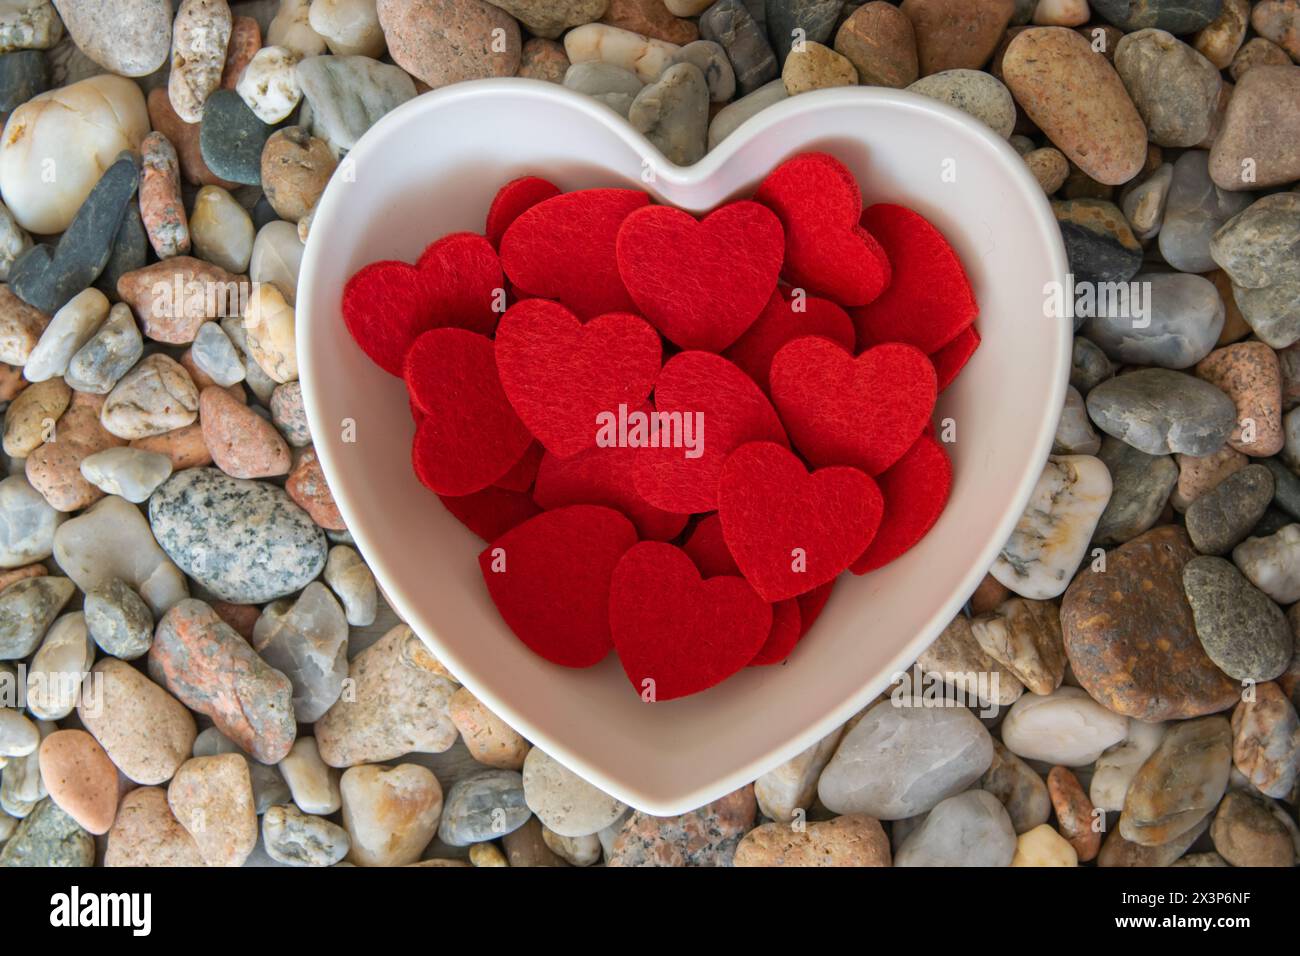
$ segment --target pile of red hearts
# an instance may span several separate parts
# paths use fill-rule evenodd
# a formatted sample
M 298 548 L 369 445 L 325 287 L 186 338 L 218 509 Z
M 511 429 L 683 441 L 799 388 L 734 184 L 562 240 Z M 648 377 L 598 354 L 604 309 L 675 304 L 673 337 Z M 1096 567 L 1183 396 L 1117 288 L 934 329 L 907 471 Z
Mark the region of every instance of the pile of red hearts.
M 867 573 L 895 559 L 921 540 L 946 506 L 951 464 L 929 426 L 937 394 L 953 380 L 979 344 L 976 301 L 959 259 L 937 229 L 908 207 L 881 203 L 863 210 L 859 186 L 841 162 L 810 152 L 787 160 L 764 180 L 751 200 L 732 201 L 700 220 L 631 189 L 592 189 L 563 194 L 546 180 L 530 176 L 504 185 L 488 211 L 485 234 L 456 233 L 433 242 L 415 264 L 377 261 L 347 283 L 342 311 L 353 338 L 373 361 L 406 381 L 416 426 L 412 458 L 416 475 L 460 521 L 489 543 L 478 557 L 489 594 L 513 632 L 532 650 L 555 664 L 586 668 L 614 651 L 643 699 L 665 701 L 704 690 L 748 665 L 779 664 L 808 632 L 841 572 Z

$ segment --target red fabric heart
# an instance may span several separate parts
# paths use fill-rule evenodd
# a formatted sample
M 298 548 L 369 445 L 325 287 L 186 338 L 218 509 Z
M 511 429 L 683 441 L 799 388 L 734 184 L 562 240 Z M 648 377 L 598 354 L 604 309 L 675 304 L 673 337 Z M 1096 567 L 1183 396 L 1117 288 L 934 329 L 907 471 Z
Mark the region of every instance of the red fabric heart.
M 633 521 L 641 537 L 653 540 L 671 540 L 681 532 L 687 520 L 687 515 L 671 513 L 655 507 L 644 500 L 634 487 L 633 474 L 635 456 L 644 450 L 619 447 L 594 447 L 569 458 L 560 458 L 548 452 L 543 456 L 533 493 L 536 503 L 547 509 L 578 503 L 598 504 L 616 509 Z
M 813 296 L 791 296 L 779 290 L 772 295 L 757 321 L 723 354 L 770 395 L 769 375 L 772 359 L 782 346 L 796 338 L 812 335 L 823 336 L 851 351 L 855 343 L 855 331 L 851 320 L 846 312 L 829 300 Z
M 965 329 L 949 343 L 930 355 L 931 360 L 935 367 L 938 381 L 938 390 L 942 393 L 958 376 L 980 345 L 981 339 L 974 325 Z
M 528 493 L 492 486 L 475 493 L 463 496 L 439 496 L 443 504 L 452 515 L 484 541 L 491 541 L 518 525 L 542 512 Z
M 526 492 L 530 490 L 534 483 L 544 450 L 540 442 L 533 441 L 525 452 L 522 458 L 494 483 L 496 487 L 511 491 Z
M 610 611 L 611 580 L 616 566 L 637 540 L 635 529 L 625 517 L 609 508 L 579 505 L 545 512 L 501 535 L 479 554 L 479 565 L 490 596 L 510 628 L 529 648 L 552 663 L 578 668 L 592 666 L 604 658 L 611 648 Z
M 526 210 L 561 193 L 557 186 L 537 176 L 525 176 L 511 181 L 503 186 L 495 196 L 487 214 L 485 229 L 486 236 L 493 245 L 498 247 L 507 228 Z
M 596 445 L 601 416 L 617 415 L 620 404 L 634 409 L 640 407 L 649 395 L 661 365 L 661 344 L 658 334 L 643 318 L 625 313 L 605 314 L 583 324 L 564 306 L 546 299 L 529 299 L 512 306 L 499 323 L 496 338 L 496 359 L 502 385 L 517 414 L 549 451 L 566 458 Z
M 786 244 L 783 274 L 789 283 L 844 306 L 860 306 L 875 299 L 890 284 L 891 262 L 872 234 L 860 224 L 862 204 L 859 186 L 847 168 L 836 159 L 824 153 L 803 153 L 779 165 L 760 185 L 753 199 L 773 209 L 784 227 Z
M 755 657 L 749 662 L 749 666 L 765 666 L 778 664 L 787 659 L 802 635 L 799 603 L 797 599 L 792 598 L 772 603 L 773 621 L 767 638 Z
M 765 600 L 776 601 L 798 596 L 834 579 L 865 551 L 880 523 L 883 507 L 882 495 L 873 480 L 853 467 L 828 467 L 809 474 L 796 456 L 784 447 L 767 441 L 742 445 L 726 460 L 719 485 L 719 514 L 726 544 L 746 579 Z
M 745 666 L 765 643 L 772 625 L 772 610 L 742 578 L 730 575 L 703 579 L 689 557 L 676 546 L 654 542 L 641 542 L 626 552 L 614 570 L 610 591 L 609 608 L 612 640 L 627 677 L 642 698 L 660 702 L 689 695 L 716 685 Z
M 766 440 L 789 444 L 777 414 L 765 395 L 741 370 L 720 356 L 698 350 L 679 353 L 665 364 L 655 385 L 655 413 L 679 416 L 675 421 L 696 423 L 695 439 L 700 439 L 699 426 L 702 422 L 702 454 L 688 458 L 683 447 L 641 448 L 636 452 L 635 487 L 645 500 L 664 510 L 686 514 L 717 509 L 717 481 L 727 455 L 739 445 L 749 441 Z
M 900 205 L 878 204 L 867 208 L 861 222 L 879 240 L 891 262 L 894 277 L 887 290 L 871 303 L 851 311 L 857 328 L 859 349 L 886 342 L 906 342 L 929 354 L 938 351 L 973 323 L 979 311 L 971 286 L 957 255 L 941 233 L 918 213 Z
M 776 355 L 771 368 L 771 388 L 774 401 L 796 448 L 814 465 L 852 465 L 874 476 L 888 468 L 912 446 L 931 417 L 937 395 L 936 371 L 926 355 L 908 345 L 895 343 L 874 347 L 855 358 L 834 343 L 818 337 L 804 337 L 786 344 Z
M 931 437 L 922 436 L 900 460 L 877 478 L 885 504 L 884 516 L 877 532 L 868 548 L 851 566 L 853 573 L 861 575 L 890 563 L 920 542 L 938 520 L 947 502 L 952 479 L 951 464 L 941 445 Z
M 497 481 L 521 459 L 533 438 L 512 409 L 497 376 L 493 342 L 484 336 L 458 328 L 442 328 L 423 333 L 408 350 L 403 370 L 414 408 L 420 413 L 413 450 L 413 463 L 418 479 L 437 494 L 457 496 L 475 493 Z
M 822 612 L 830 597 L 835 584 L 835 579 L 821 586 L 798 596 L 796 599 L 799 605 L 801 621 L 801 637 L 807 634 Z
M 784 253 L 784 233 L 774 212 L 756 202 L 742 201 L 723 206 L 699 221 L 677 208 L 651 205 L 629 214 L 619 229 L 616 249 L 621 279 L 641 312 L 670 341 L 682 348 L 719 352 L 731 344 L 756 320 L 775 288 Z
M 621 224 L 631 212 L 648 204 L 650 198 L 642 191 L 625 189 L 590 189 L 554 196 L 527 209 L 506 229 L 500 244 L 501 261 L 508 277 L 525 294 L 559 300 L 583 319 L 610 312 L 635 312 L 635 307 L 620 277 L 615 252 L 616 237 Z
M 428 246 L 415 266 L 395 261 L 375 262 L 361 269 L 346 283 L 342 307 L 345 324 L 355 341 L 376 364 L 395 375 L 401 375 L 404 355 L 421 332 L 443 327 L 456 327 L 491 335 L 499 313 L 495 310 L 505 281 L 496 252 L 484 237 L 470 233 L 456 233 L 445 236 Z

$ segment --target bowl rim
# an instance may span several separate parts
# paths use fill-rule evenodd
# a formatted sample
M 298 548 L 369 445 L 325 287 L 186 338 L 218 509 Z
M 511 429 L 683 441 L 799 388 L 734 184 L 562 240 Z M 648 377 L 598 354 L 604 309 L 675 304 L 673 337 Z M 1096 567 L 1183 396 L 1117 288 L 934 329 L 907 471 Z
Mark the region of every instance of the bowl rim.
M 661 817 L 686 813 L 743 786 L 807 749 L 846 721 L 890 685 L 892 676 L 907 670 L 963 608 L 1017 525 L 1051 452 L 1058 416 L 1045 410 L 1032 443 L 1032 461 L 1039 463 L 1020 474 L 996 531 L 979 549 L 957 588 L 936 605 L 927 620 L 874 677 L 783 744 L 688 791 L 659 792 L 615 778 L 550 733 L 540 730 L 505 698 L 479 683 L 472 668 L 465 668 L 452 647 L 446 646 L 414 596 L 385 585 L 394 579 L 382 542 L 373 538 L 343 482 L 329 482 L 343 520 L 394 612 L 485 706 L 536 746 L 543 739 L 546 753 L 596 787 L 636 809 Z M 1003 171 L 1033 213 L 1023 227 L 1036 232 L 1056 280 L 1064 281 L 1069 272 L 1066 250 L 1050 201 L 1011 144 L 977 119 L 942 102 L 904 90 L 862 86 L 818 90 L 785 98 L 749 117 L 698 162 L 686 168 L 673 163 L 623 117 L 592 98 L 547 81 L 512 77 L 461 82 L 416 96 L 379 119 L 346 155 L 358 165 L 383 148 L 388 137 L 407 123 L 420 123 L 426 114 L 461 100 L 510 98 L 525 108 L 529 100 L 549 100 L 600 124 L 653 165 L 655 176 L 678 187 L 698 186 L 711 178 L 752 138 L 798 114 L 859 104 L 881 105 L 928 115 L 934 121 L 962 127 L 966 135 L 1001 155 Z M 324 228 L 349 199 L 334 177 L 318 203 L 299 269 L 295 325 L 304 408 L 312 435 L 329 435 L 320 398 L 324 384 L 316 381 L 310 357 L 314 323 L 308 317 L 317 311 L 313 279 L 325 255 Z M 1044 409 L 1060 409 L 1065 401 L 1074 332 L 1063 325 L 1051 372 L 1052 389 L 1044 398 Z M 327 480 L 341 473 L 330 440 L 312 443 Z

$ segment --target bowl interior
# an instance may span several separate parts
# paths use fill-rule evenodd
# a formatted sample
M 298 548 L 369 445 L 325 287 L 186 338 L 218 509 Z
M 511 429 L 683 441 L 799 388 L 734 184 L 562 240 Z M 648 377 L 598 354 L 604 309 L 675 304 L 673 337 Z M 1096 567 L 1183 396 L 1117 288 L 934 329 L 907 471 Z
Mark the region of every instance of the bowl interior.
M 1024 165 L 1005 142 L 963 114 L 912 94 L 858 87 L 800 95 L 760 113 L 693 168 L 673 167 L 619 117 L 593 101 L 550 84 L 519 79 L 461 84 L 414 100 L 383 119 L 358 144 L 320 202 L 302 266 L 296 320 L 307 411 L 321 461 L 346 522 L 396 610 L 484 703 L 533 742 L 595 784 L 639 809 L 658 814 L 681 813 L 742 785 L 811 744 L 853 714 L 913 660 L 966 601 L 1018 518 L 1048 452 L 1068 373 L 1071 334 L 1066 321 L 1043 318 L 1044 284 L 1065 277 L 1065 255 L 1049 206 Z M 475 559 L 483 544 L 418 483 L 408 463 L 413 427 L 403 384 L 370 363 L 347 335 L 338 307 L 347 277 L 368 262 L 391 258 L 413 261 L 430 241 L 453 230 L 481 231 L 488 204 L 502 183 L 524 174 L 544 175 L 565 190 L 612 185 L 640 186 L 665 201 L 698 213 L 753 189 L 767 172 L 789 155 L 813 149 L 830 152 L 847 164 L 862 185 L 865 200 L 908 204 L 938 225 L 963 259 L 980 303 L 983 345 L 958 381 L 941 396 L 936 420 L 949 419 L 955 478 L 947 511 L 924 541 L 900 560 L 864 578 L 841 579 L 815 629 L 784 665 L 747 669 L 713 690 L 682 700 L 647 705 L 634 693 L 613 656 L 591 670 L 573 671 L 545 663 L 511 635 L 489 599 Z

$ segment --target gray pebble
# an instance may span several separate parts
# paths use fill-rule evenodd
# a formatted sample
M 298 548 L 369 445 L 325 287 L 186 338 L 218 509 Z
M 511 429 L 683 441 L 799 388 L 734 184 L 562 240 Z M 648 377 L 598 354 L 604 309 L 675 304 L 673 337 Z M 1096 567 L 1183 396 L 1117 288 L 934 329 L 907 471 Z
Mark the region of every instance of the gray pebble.
M 0 849 L 0 867 L 88 867 L 94 864 L 95 846 L 94 838 L 48 798 L 40 801 L 26 818 L 19 823 L 13 835 Z
M 1216 231 L 1226 222 L 1249 206 L 1253 199 L 1250 193 L 1223 191 L 1212 182 L 1208 169 L 1208 151 L 1191 149 L 1175 161 L 1158 244 L 1161 254 L 1170 265 L 1183 272 L 1202 274 L 1218 268 L 1210 253 L 1211 239 Z
M 1100 449 L 1101 440 L 1089 421 L 1083 398 L 1073 386 L 1068 386 L 1065 403 L 1058 423 L 1051 454 L 1064 455 L 1074 454 L 1093 455 Z
M 765 0 L 764 7 L 767 31 L 779 62 L 783 65 L 797 39 L 827 45 L 838 22 L 843 5 L 842 0 Z
M 268 605 L 256 623 L 253 634 L 253 648 L 271 665 L 286 675 L 293 685 L 293 704 L 296 719 L 301 723 L 315 723 L 340 697 L 348 671 L 348 623 L 340 606 L 326 586 L 314 581 L 307 586 L 295 601 L 279 601 Z
M 703 72 L 692 63 L 680 63 L 667 68 L 654 83 L 647 85 L 637 95 L 629 108 L 628 119 L 632 126 L 641 132 L 672 162 L 680 166 L 692 165 L 705 155 L 709 116 L 709 93 Z
M 1205 456 L 1222 448 L 1236 423 L 1236 407 L 1232 400 L 1215 386 L 1184 373 L 1163 369 L 1141 369 L 1104 382 L 1089 393 L 1086 402 L 1090 417 L 1101 430 L 1125 441 L 1148 454 L 1159 455 L 1171 453 Z
M 780 66 L 763 29 L 740 0 L 719 0 L 702 14 L 699 20 L 699 31 L 702 39 L 718 43 L 725 51 L 734 71 L 737 90 L 743 97 L 779 76 Z
M 1270 506 L 1266 509 L 1264 514 L 1249 533 L 1249 537 L 1267 537 L 1275 534 L 1288 524 L 1294 523 L 1295 518 L 1274 507 Z
M 52 508 L 41 494 L 30 485 L 24 476 L 16 474 L 0 480 L 0 569 L 18 567 L 44 560 L 52 554 L 55 533 L 66 516 Z
M 1266 681 L 1274 679 L 1286 670 L 1294 650 L 1291 630 L 1281 609 L 1268 597 L 1250 584 L 1231 562 L 1219 557 L 1203 556 L 1191 560 L 1183 569 L 1184 589 L 1193 613 L 1197 634 L 1208 656 L 1226 675 L 1239 680 Z
M 626 118 L 634 100 L 644 85 L 634 73 L 615 65 L 596 61 L 572 64 L 566 71 L 563 86 L 591 97 L 604 104 L 620 115 Z
M 296 68 L 296 75 L 305 100 L 300 125 L 309 126 L 312 134 L 325 140 L 337 154 L 347 152 L 372 125 L 389 112 L 417 95 L 411 76 L 400 68 L 363 56 L 316 56 L 302 60 Z
M 1085 396 L 1097 385 L 1114 375 L 1114 367 L 1103 350 L 1092 341 L 1081 336 L 1075 336 L 1073 345 L 1070 384 Z
M 148 261 L 149 242 L 137 203 L 132 203 L 127 209 L 115 237 L 108 261 L 94 285 L 111 298 L 116 297 L 117 284 L 122 275 L 144 268 Z
M 301 384 L 296 381 L 276 386 L 271 394 L 269 402 L 273 422 L 287 442 L 294 448 L 301 448 L 313 444 L 302 398 Z
M 1264 196 L 1223 225 L 1211 240 L 1211 257 L 1232 279 L 1236 301 L 1244 318 L 1260 339 L 1275 349 L 1285 348 L 1300 339 L 1300 192 L 1286 192 Z
M 1274 480 L 1274 493 L 1273 504 L 1291 517 L 1292 520 L 1300 520 L 1300 479 L 1280 461 L 1274 458 L 1260 459 L 1258 463 L 1267 468 Z
M 36 50 L 23 50 L 0 55 L 0 113 L 8 113 L 49 88 L 50 74 L 48 62 L 43 52 Z
M 1124 35 L 1115 46 L 1113 64 L 1147 126 L 1150 140 L 1163 147 L 1193 147 L 1210 137 L 1213 131 L 1222 80 L 1218 69 L 1201 54 L 1165 30 L 1146 29 Z
M 979 120 L 1003 138 L 1010 137 L 1016 121 L 1016 107 L 1011 93 L 1003 83 L 991 75 L 978 70 L 964 69 L 951 69 L 925 76 L 908 86 L 907 90 L 951 106 Z
M 901 867 L 1004 867 L 1010 864 L 1016 849 L 1016 832 L 1007 811 L 995 796 L 976 788 L 948 798 L 936 805 L 902 842 L 895 856 L 894 865 Z
M 1209 555 L 1225 555 L 1247 537 L 1264 514 L 1274 496 L 1274 480 L 1268 469 L 1260 465 L 1250 465 L 1229 476 L 1212 489 L 1196 498 L 1185 513 L 1187 531 L 1197 551 Z
M 251 185 L 261 185 L 261 158 L 264 146 L 273 132 L 273 128 L 263 123 L 244 102 L 240 95 L 233 90 L 219 89 L 208 98 L 204 107 L 200 131 L 200 147 L 204 161 L 215 175 L 233 182 Z
M 350 848 L 350 837 L 345 829 L 321 817 L 304 814 L 292 804 L 272 806 L 266 811 L 262 823 L 262 836 L 266 852 L 275 861 L 295 866 L 331 866 L 343 860 Z
M 691 62 L 702 71 L 709 89 L 711 101 L 715 103 L 726 103 L 731 101 L 736 91 L 736 80 L 734 71 L 724 49 L 718 43 L 708 40 L 698 40 L 684 45 L 674 54 L 673 63 Z
M 994 740 L 994 759 L 989 769 L 976 784 L 977 788 L 994 796 L 1004 807 L 1017 834 L 1024 833 L 1046 822 L 1053 810 L 1045 780 L 1026 762 L 1006 748 L 1001 742 Z
M 1138 239 L 1145 241 L 1156 236 L 1162 230 L 1174 169 L 1173 163 L 1164 163 L 1140 183 L 1125 190 L 1120 203 L 1121 209 Z
M 1214 284 L 1203 276 L 1174 273 L 1139 274 L 1134 281 L 1141 283 L 1146 295 L 1147 315 L 1100 315 L 1086 319 L 1081 332 L 1101 347 L 1111 359 L 1121 364 L 1152 365 L 1175 369 L 1187 368 L 1205 358 L 1215 347 L 1225 321 L 1225 306 Z
M 148 605 L 127 583 L 118 578 L 112 578 L 89 591 L 85 596 L 84 611 L 86 623 L 90 636 L 105 653 L 123 660 L 134 660 L 147 653 L 152 644 L 154 621 Z
M 479 772 L 457 780 L 447 792 L 438 831 L 438 838 L 450 846 L 463 846 L 498 838 L 519 828 L 530 818 L 531 812 L 525 802 L 522 777 L 518 772 L 498 769 Z
M 218 323 L 205 322 L 200 327 L 191 345 L 191 356 L 196 366 L 217 384 L 223 387 L 228 387 L 244 380 L 246 374 L 242 360 L 234 345 Z
M 142 336 L 130 306 L 120 302 L 112 307 L 107 318 L 91 338 L 73 356 L 69 362 L 65 377 L 67 384 L 75 390 L 94 394 L 107 395 L 143 355 L 144 345 Z
M 769 106 L 789 97 L 782 80 L 778 78 L 727 105 L 717 112 L 710 124 L 708 134 L 708 148 L 712 150 L 747 120 Z
M 1094 532 L 1094 543 L 1108 547 L 1125 543 L 1153 527 L 1158 520 L 1177 482 L 1179 471 L 1172 457 L 1168 455 L 1150 455 L 1108 434 L 1104 439 L 1098 456 L 1106 466 L 1112 478 L 1112 494 Z
M 19 580 L 0 592 L 0 660 L 21 660 L 33 652 L 60 611 L 76 590 L 74 583 L 67 577 L 48 575 Z
M 1109 201 L 1094 199 L 1077 199 L 1053 202 L 1052 206 L 1062 233 L 1072 272 L 1080 282 L 1127 282 L 1141 269 L 1144 252 L 1119 208 Z
M 1116 26 L 1128 32 L 1154 27 L 1179 35 L 1192 33 L 1206 26 L 1216 18 L 1221 11 L 1222 0 L 1091 0 L 1091 7 L 1094 12 Z

